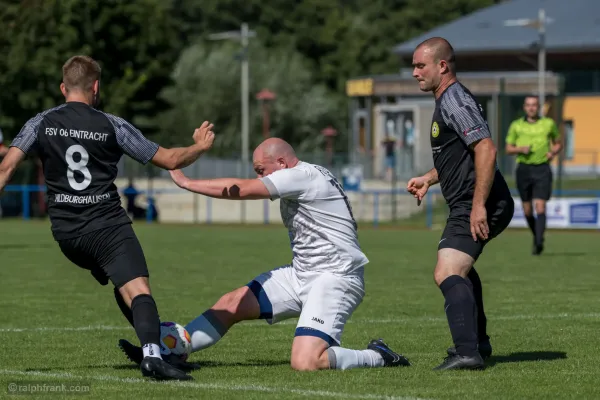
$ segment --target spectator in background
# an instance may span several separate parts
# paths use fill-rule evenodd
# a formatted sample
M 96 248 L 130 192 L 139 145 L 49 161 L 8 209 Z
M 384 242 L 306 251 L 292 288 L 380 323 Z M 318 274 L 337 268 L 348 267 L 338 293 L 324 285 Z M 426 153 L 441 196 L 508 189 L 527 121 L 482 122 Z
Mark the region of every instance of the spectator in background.
M 4 157 L 8 151 L 8 147 L 4 145 L 3 140 L 3 134 L 1 128 L 0 129 L 0 157 Z
M 127 200 L 127 204 L 126 209 L 128 214 L 135 220 L 147 219 L 147 213 L 150 212 L 152 216 L 151 219 L 155 222 L 158 218 L 158 211 L 155 204 L 154 199 L 151 197 L 148 198 L 148 203 L 149 207 L 147 209 L 136 205 L 136 198 L 142 193 L 135 188 L 132 179 L 129 179 L 127 187 L 123 190 L 123 194 Z
M 128 214 L 134 219 L 143 219 L 145 214 L 145 210 L 143 208 L 139 207 L 135 204 L 136 199 L 140 193 L 135 187 L 133 183 L 132 179 L 129 179 L 128 186 L 123 190 L 123 194 L 127 200 L 127 204 L 126 209 Z
M 385 150 L 385 159 L 386 175 L 385 180 L 391 181 L 393 177 L 393 172 L 396 166 L 396 147 L 397 143 L 395 137 L 391 134 L 387 133 L 386 138 L 381 142 Z

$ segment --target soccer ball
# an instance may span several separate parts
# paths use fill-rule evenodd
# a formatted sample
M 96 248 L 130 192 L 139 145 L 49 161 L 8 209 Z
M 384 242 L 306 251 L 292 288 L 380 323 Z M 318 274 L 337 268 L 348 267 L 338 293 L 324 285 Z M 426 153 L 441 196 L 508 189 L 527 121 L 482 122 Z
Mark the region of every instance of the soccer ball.
M 162 322 L 160 326 L 161 330 L 161 355 L 167 355 L 172 354 L 180 358 L 182 361 L 186 361 L 191 352 L 192 347 L 190 335 L 184 327 L 174 322 Z

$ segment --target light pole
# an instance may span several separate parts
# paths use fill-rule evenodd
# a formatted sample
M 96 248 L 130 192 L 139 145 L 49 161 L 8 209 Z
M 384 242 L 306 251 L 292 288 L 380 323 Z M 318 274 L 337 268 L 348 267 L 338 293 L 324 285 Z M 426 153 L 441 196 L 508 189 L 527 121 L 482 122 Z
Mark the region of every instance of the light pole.
M 230 31 L 217 33 L 209 35 L 209 40 L 240 40 L 242 49 L 241 60 L 241 106 L 242 110 L 241 133 L 241 148 L 243 167 L 243 176 L 247 178 L 249 158 L 249 84 L 248 51 L 248 39 L 256 36 L 255 31 L 250 31 L 247 23 L 242 23 L 240 31 Z
M 512 27 L 515 26 L 537 28 L 539 37 L 538 52 L 538 85 L 540 108 L 539 112 L 541 117 L 544 115 L 545 97 L 545 84 L 546 62 L 546 24 L 551 23 L 552 19 L 546 17 L 544 9 L 539 9 L 537 19 L 526 19 L 528 18 L 521 19 L 505 20 L 503 25 Z
M 329 161 L 329 167 L 333 166 L 333 140 L 336 135 L 337 135 L 337 131 L 332 127 L 328 126 L 321 131 L 321 133 L 326 139 L 326 151 L 328 155 Z
M 263 119 L 263 139 L 267 139 L 270 135 L 270 122 L 269 103 L 276 98 L 276 94 L 268 89 L 262 89 L 256 96 L 257 100 L 261 101 L 262 105 Z

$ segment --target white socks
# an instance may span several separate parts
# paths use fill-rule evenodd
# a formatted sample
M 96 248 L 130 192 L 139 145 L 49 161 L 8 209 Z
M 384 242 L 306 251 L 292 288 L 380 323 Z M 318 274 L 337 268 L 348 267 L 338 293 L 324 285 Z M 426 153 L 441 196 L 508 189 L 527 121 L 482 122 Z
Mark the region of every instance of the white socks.
M 160 347 L 156 344 L 147 344 L 142 347 L 144 359 L 146 357 L 152 357 L 161 358 L 161 356 Z
M 354 368 L 363 368 L 384 367 L 384 360 L 380 354 L 373 350 L 357 350 L 347 349 L 335 346 L 334 346 L 327 349 L 330 366 L 331 369 L 337 369 L 344 370 Z
M 211 346 L 218 342 L 227 331 L 212 315 L 213 314 L 209 310 L 195 319 L 185 326 L 185 328 L 191 336 L 192 352 L 196 352 Z

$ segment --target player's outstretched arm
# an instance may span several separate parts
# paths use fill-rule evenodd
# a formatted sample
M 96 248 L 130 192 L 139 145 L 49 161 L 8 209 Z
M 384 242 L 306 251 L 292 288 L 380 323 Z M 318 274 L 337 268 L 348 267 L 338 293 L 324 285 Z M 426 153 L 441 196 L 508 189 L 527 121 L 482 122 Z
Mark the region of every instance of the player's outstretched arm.
M 170 148 L 169 150 L 160 146 L 152 159 L 152 163 L 157 166 L 164 169 L 171 170 L 180 169 L 188 166 L 195 162 L 200 156 L 211 148 L 214 140 L 213 124 L 205 121 L 202 126 L 194 131 L 193 138 L 195 143 L 188 147 Z
M 271 197 L 266 185 L 260 179 L 246 179 L 224 178 L 205 180 L 193 180 L 188 178 L 179 170 L 169 171 L 173 180 L 178 186 L 189 191 L 215 198 L 237 200 L 268 199 Z
M 151 161 L 154 165 L 166 170 L 173 170 L 183 168 L 188 166 L 195 162 L 200 156 L 209 149 L 198 144 L 195 144 L 187 147 L 169 148 L 159 147 Z
M 11 147 L 8 151 L 6 155 L 0 164 L 0 192 L 2 192 L 7 184 L 10 180 L 18 166 L 27 155 L 20 149 L 16 147 Z

